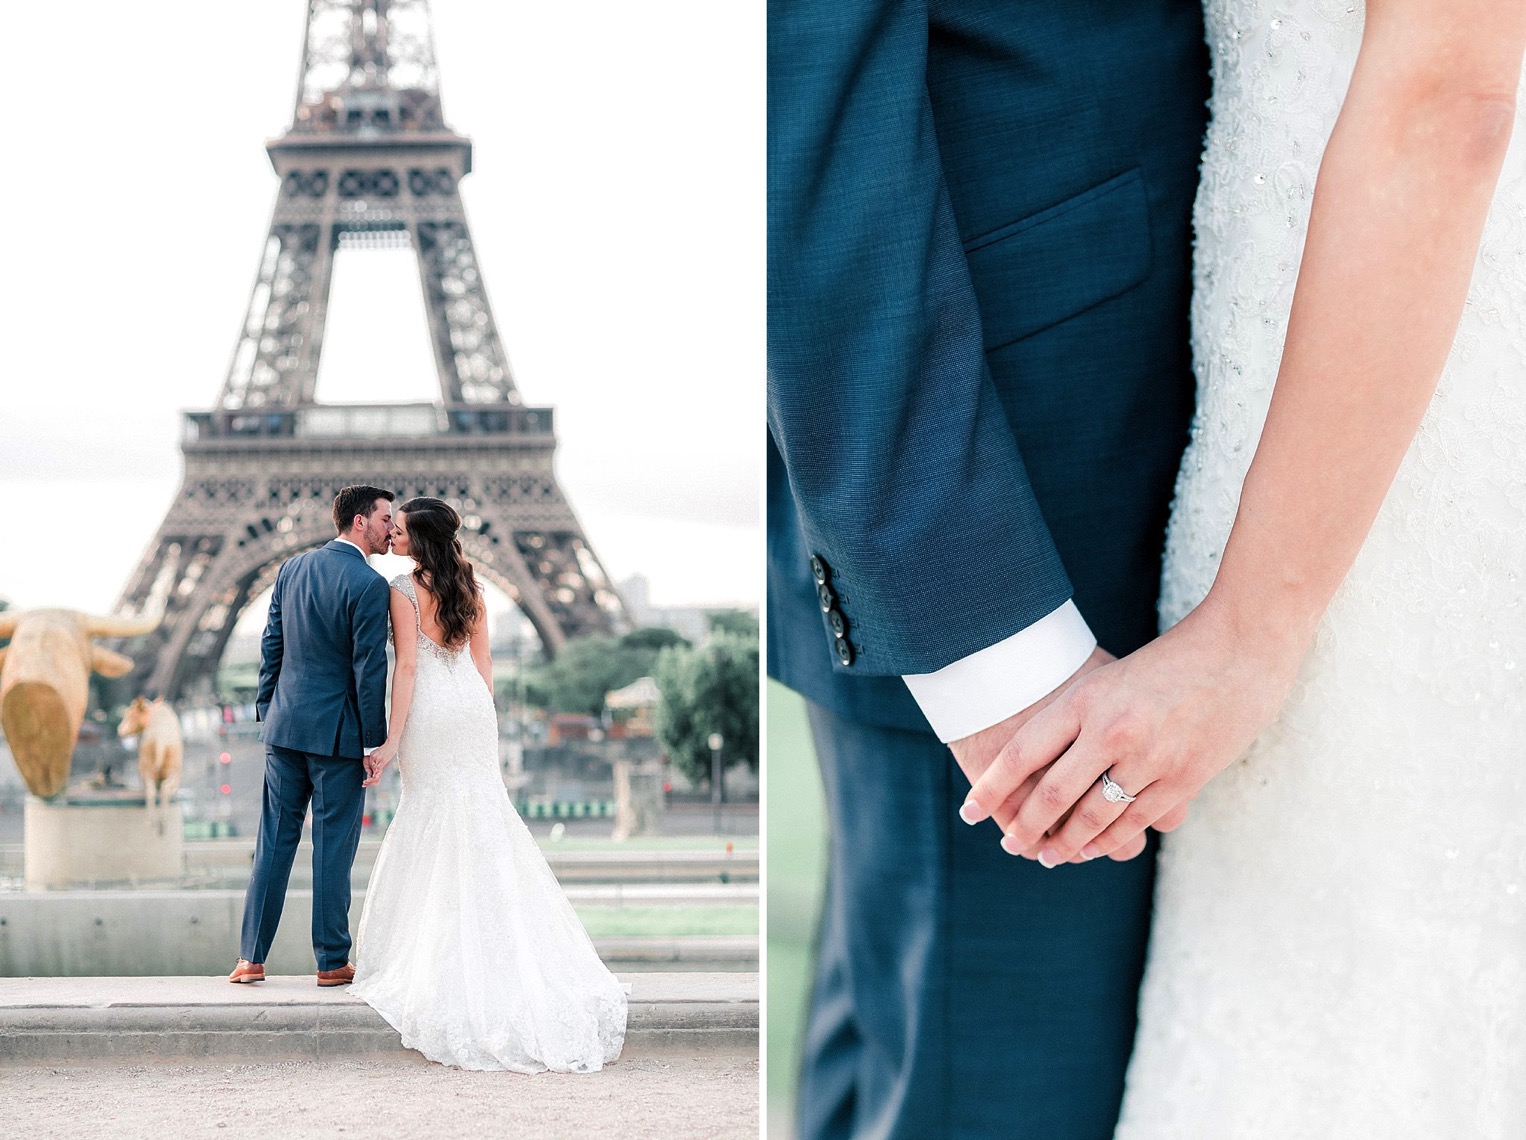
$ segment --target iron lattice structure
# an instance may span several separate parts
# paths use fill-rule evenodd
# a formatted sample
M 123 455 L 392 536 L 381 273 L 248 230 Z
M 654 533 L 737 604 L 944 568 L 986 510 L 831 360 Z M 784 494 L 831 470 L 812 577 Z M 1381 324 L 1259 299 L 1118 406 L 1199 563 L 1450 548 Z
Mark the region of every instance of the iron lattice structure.
M 491 312 L 458 187 L 471 168 L 471 142 L 445 126 L 426 0 L 310 0 L 302 63 L 291 127 L 266 147 L 280 184 L 247 313 L 216 408 L 185 416 L 183 485 L 117 605 L 120 615 L 163 614 L 159 629 L 124 646 L 139 664 L 131 678 L 141 692 L 172 697 L 207 693 L 236 620 L 288 556 L 332 538 L 331 499 L 341 486 L 362 482 L 387 487 L 403 498 L 425 493 L 448 500 L 464 515 L 463 544 L 480 573 L 510 594 L 553 654 L 572 636 L 614 630 L 624 624 L 624 610 L 554 478 L 553 410 L 523 406 Z M 349 244 L 410 246 L 417 256 L 440 390 L 438 404 L 320 405 L 314 397 L 335 253 Z

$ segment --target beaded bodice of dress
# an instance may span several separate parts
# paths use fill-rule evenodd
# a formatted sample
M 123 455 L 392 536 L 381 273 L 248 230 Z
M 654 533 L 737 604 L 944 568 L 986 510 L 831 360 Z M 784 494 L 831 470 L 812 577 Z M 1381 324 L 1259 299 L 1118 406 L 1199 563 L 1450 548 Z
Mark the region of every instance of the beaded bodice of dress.
M 458 663 L 468 655 L 469 642 L 464 641 L 457 647 L 449 648 L 438 643 L 423 630 L 416 585 L 411 574 L 397 576 L 389 583 L 408 597 L 413 606 L 416 641 L 420 656 L 452 666 Z

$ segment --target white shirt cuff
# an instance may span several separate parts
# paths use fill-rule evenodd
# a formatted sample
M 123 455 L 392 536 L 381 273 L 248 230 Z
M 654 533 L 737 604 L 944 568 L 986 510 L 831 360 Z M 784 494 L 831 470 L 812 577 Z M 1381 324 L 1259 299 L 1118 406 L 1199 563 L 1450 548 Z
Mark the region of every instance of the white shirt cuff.
M 377 750 L 377 747 L 363 748 L 363 757 L 368 757 Z
M 981 649 L 932 673 L 902 677 L 940 741 L 947 743 L 983 730 L 1028 707 L 1060 687 L 1087 661 L 1098 642 L 1072 600 L 1024 629 L 991 646 Z

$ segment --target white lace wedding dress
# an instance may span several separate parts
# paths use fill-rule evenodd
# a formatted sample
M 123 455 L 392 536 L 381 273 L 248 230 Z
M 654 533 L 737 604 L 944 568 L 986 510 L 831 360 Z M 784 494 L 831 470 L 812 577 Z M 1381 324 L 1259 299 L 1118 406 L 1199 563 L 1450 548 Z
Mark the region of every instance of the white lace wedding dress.
M 353 992 L 370 1004 L 401 1034 L 403 1044 L 438 1062 L 474 1070 L 594 1072 L 619 1055 L 626 1026 L 626 991 L 602 962 L 531 835 L 509 800 L 499 769 L 496 715 L 491 696 L 465 646 L 452 652 L 431 641 L 417 625 L 417 601 L 411 577 L 402 574 L 391 582 L 414 603 L 418 654 L 414 692 L 398 755 L 403 791 L 371 876 L 357 938 Z
M 1518 125 L 1487 225 L 1459 333 L 1434 401 L 1356 564 L 1327 613 L 1292 697 L 1277 722 L 1197 799 L 1187 825 L 1164 839 L 1151 949 L 1119 1140 L 1526 1137 L 1526 132 Z M 1163 585 L 1162 623 L 1175 623 L 1209 591 L 1273 389 L 1318 166 L 1356 60 L 1363 19 L 1361 0 L 1210 0 L 1206 14 L 1214 77 L 1212 117 L 1195 217 L 1197 240 L 1193 331 L 1200 406 L 1173 508 Z

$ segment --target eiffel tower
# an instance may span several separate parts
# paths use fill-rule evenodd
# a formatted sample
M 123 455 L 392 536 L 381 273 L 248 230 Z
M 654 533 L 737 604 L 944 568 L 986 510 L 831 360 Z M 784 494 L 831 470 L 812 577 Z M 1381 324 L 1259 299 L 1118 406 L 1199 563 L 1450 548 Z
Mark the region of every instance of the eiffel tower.
M 159 629 L 122 647 L 138 664 L 128 683 L 151 695 L 208 697 L 222 652 L 243 608 L 271 584 L 282 560 L 332 539 L 331 500 L 344 484 L 366 483 L 389 488 L 400 498 L 429 494 L 448 500 L 463 515 L 462 543 L 479 572 L 511 596 L 552 654 L 570 637 L 621 628 L 625 612 L 555 480 L 553 409 L 522 404 L 488 302 L 458 189 L 471 169 L 471 142 L 445 126 L 427 0 L 309 0 L 300 79 L 290 128 L 266 147 L 280 185 L 245 321 L 216 407 L 185 415 L 183 484 L 118 603 L 118 615 L 163 614 Z M 350 246 L 412 248 L 417 257 L 440 391 L 438 403 L 323 405 L 314 400 L 335 253 Z

